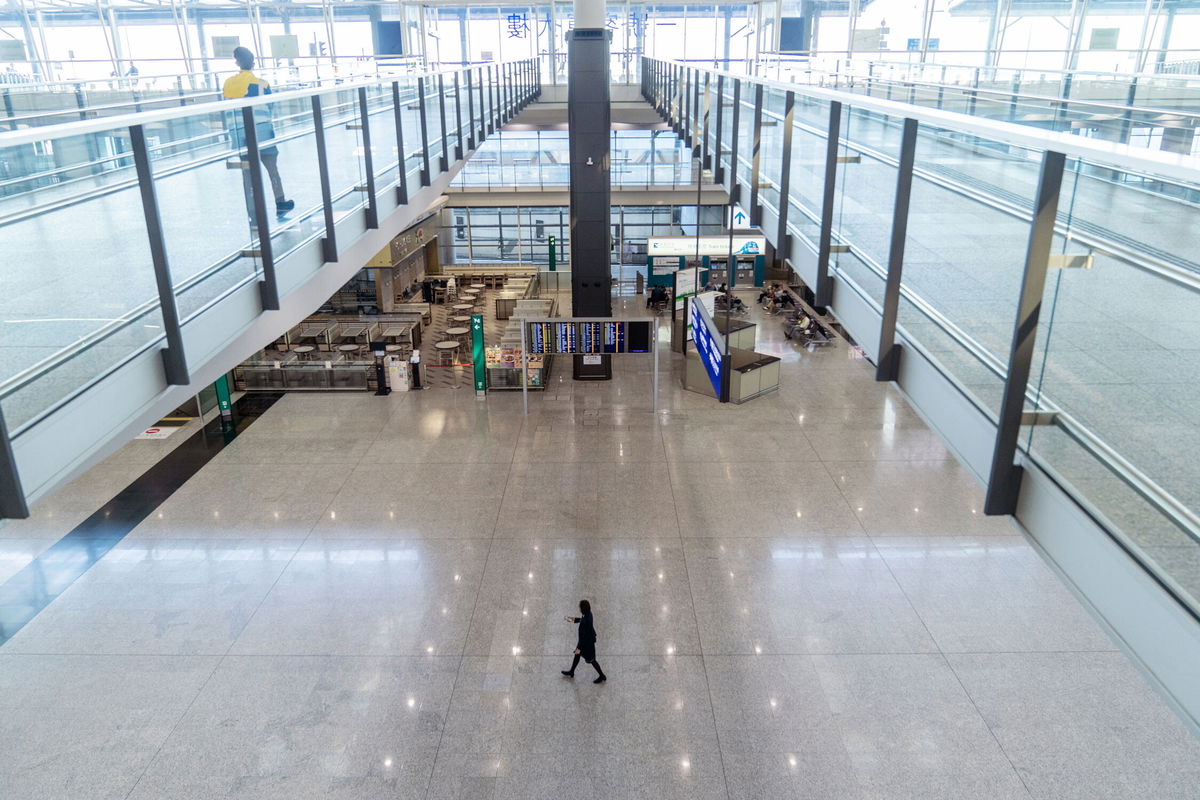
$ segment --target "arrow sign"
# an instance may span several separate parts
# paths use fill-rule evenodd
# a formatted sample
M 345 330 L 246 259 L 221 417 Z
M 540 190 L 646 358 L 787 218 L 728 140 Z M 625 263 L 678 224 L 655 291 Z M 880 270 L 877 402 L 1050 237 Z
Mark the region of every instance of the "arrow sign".
M 749 215 L 746 212 L 740 205 L 734 204 L 730 206 L 728 213 L 728 227 L 733 230 L 745 230 L 751 228 Z

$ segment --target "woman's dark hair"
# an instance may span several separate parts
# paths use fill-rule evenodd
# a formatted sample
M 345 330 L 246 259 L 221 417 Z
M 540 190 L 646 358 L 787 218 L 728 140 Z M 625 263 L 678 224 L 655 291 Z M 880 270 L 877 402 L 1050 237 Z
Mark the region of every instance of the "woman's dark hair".
M 579 602 L 579 607 L 581 612 L 585 615 L 591 613 L 591 608 L 589 600 L 584 599 Z

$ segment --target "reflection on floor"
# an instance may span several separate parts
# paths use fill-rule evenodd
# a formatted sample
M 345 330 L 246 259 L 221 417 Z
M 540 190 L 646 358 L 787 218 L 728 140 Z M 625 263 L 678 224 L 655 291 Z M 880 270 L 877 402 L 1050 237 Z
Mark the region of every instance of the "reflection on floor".
M 785 358 L 782 391 L 738 407 L 722 407 L 665 379 L 657 418 L 650 411 L 650 358 L 621 358 L 609 384 L 559 383 L 530 399 L 530 416 L 522 418 L 520 395 L 438 390 L 392 395 L 286 395 L 0 649 L 0 724 L 6 732 L 0 796 L 18 798 L 554 798 L 576 795 L 610 798 L 1193 798 L 1200 778 L 1200 746 L 1008 522 L 980 515 L 981 490 L 891 387 L 874 383 L 871 370 L 844 344 L 811 352 L 793 350 L 774 320 L 760 320 L 760 349 Z M 60 536 L 139 473 L 138 443 L 43 504 L 34 520 L 0 526 L 0 551 L 14 559 Z M 562 679 L 576 631 L 562 619 L 583 596 L 593 603 L 607 685 Z

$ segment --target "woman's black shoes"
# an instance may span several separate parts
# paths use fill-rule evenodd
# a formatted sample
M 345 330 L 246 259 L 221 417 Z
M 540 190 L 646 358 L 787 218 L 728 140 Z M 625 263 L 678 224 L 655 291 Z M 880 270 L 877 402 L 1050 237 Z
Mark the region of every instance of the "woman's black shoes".
M 561 674 L 567 677 L 573 678 L 574 676 L 572 671 L 561 671 Z
M 594 680 L 593 683 L 598 684 L 606 681 L 606 676 L 602 675 L 601 676 Z

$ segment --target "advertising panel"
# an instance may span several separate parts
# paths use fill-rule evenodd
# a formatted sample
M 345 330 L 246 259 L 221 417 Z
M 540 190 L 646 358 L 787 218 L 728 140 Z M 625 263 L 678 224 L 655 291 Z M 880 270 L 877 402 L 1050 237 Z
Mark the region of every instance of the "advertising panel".
M 717 397 L 721 396 L 722 360 L 723 340 L 712 324 L 703 305 L 694 301 L 689 303 L 689 320 L 691 324 L 694 343 Z
M 730 236 L 726 234 L 696 237 L 674 237 L 652 236 L 647 238 L 647 252 L 650 257 L 661 256 L 728 256 L 730 252 Z M 765 237 L 761 235 L 740 233 L 735 233 L 732 238 L 732 250 L 737 255 L 758 255 L 765 252 Z

